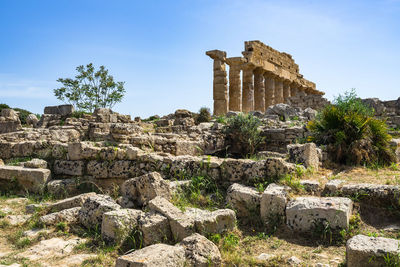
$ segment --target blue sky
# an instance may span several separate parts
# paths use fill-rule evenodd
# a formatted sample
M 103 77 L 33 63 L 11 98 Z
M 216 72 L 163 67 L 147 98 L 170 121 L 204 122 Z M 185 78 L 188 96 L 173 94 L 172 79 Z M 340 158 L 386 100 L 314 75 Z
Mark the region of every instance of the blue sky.
M 93 62 L 96 66 L 105 65 L 118 81 L 125 81 L 126 97 L 113 109 L 121 113 L 145 117 L 155 114 L 168 114 L 180 107 L 195 111 L 204 106 L 212 107 L 212 60 L 205 55 L 206 50 L 217 49 L 226 50 L 229 56 L 240 56 L 246 40 L 259 40 L 279 50 L 292 54 L 305 78 L 315 82 L 318 89 L 324 91 L 328 99 L 354 87 L 361 97 L 378 97 L 385 100 L 396 99 L 400 96 L 400 0 L 324 0 L 312 1 L 294 0 L 290 1 L 230 0 L 134 1 L 68 0 L 46 1 L 0 0 L 0 103 L 6 103 L 11 106 L 24 108 L 36 113 L 42 113 L 44 106 L 62 104 L 53 96 L 53 89 L 58 87 L 57 78 L 74 77 L 76 66 Z

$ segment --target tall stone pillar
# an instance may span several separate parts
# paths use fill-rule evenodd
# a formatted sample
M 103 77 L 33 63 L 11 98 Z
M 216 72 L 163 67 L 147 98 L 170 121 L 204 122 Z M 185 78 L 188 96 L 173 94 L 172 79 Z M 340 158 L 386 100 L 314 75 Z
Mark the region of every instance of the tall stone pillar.
M 241 79 L 240 75 L 242 66 L 243 68 L 244 58 L 240 57 L 230 57 L 232 58 L 227 58 L 226 61 L 228 64 L 230 68 L 229 69 L 229 111 L 237 111 L 241 112 L 242 110 L 242 102 Z
M 254 67 L 248 64 L 245 64 L 243 68 L 243 84 L 242 109 L 243 112 L 247 113 L 251 111 L 254 111 L 254 90 L 253 75 L 253 71 Z
M 296 83 L 292 83 L 290 84 L 291 92 L 291 97 L 296 96 L 298 92 L 298 85 Z
M 212 50 L 205 53 L 209 56 L 214 60 L 213 69 L 214 74 L 213 85 L 213 93 L 214 107 L 213 114 L 217 116 L 224 115 L 228 112 L 228 96 L 227 77 L 225 61 L 226 57 L 226 52 L 218 50 Z
M 284 102 L 283 85 L 283 79 L 279 77 L 276 77 L 275 80 L 275 104 L 283 103 Z
M 284 100 L 283 103 L 286 103 L 287 99 L 291 96 L 291 92 L 289 91 L 291 90 L 290 85 L 290 81 L 286 80 L 285 80 L 283 84 L 283 96 Z
M 265 71 L 261 69 L 256 69 L 254 72 L 254 110 L 256 111 L 265 112 L 265 90 L 264 75 L 263 75 Z
M 275 81 L 272 75 L 267 72 L 265 74 L 264 72 L 265 91 L 265 107 L 266 109 L 270 106 L 275 104 Z

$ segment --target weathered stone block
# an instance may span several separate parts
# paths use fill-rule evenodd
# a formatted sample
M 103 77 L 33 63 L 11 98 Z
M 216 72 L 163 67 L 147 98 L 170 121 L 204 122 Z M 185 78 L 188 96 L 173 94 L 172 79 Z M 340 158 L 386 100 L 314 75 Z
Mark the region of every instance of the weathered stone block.
M 123 196 L 128 198 L 137 203 L 137 205 L 141 206 L 145 204 L 149 201 L 157 196 L 160 196 L 168 200 L 171 198 L 170 188 L 169 181 L 164 180 L 159 173 L 155 172 L 151 172 L 151 173 L 130 179 L 124 182 L 122 186 L 122 192 Z
M 281 175 L 289 174 L 294 172 L 296 167 L 295 164 L 286 162 L 283 158 L 269 158 L 265 160 L 265 162 L 266 172 L 267 176 L 276 177 L 283 176 Z
M 316 145 L 313 143 L 307 143 L 305 144 L 296 144 L 288 145 L 289 161 L 298 164 L 302 164 L 307 168 L 311 167 L 317 170 L 319 166 L 319 159 Z
M 384 259 L 395 259 L 397 258 L 400 252 L 400 241 L 395 239 L 386 238 L 380 237 L 370 237 L 362 235 L 357 235 L 347 241 L 346 246 L 346 262 L 348 267 L 362 267 L 366 266 L 370 267 L 387 266 L 387 261 Z M 395 261 L 393 260 L 393 264 Z
M 57 174 L 75 176 L 82 176 L 84 173 L 85 167 L 85 163 L 82 161 L 74 161 L 60 160 L 56 160 L 54 163 L 53 169 L 56 175 Z
M 23 166 L 27 168 L 41 168 L 46 169 L 48 164 L 47 165 L 47 161 L 40 159 L 35 158 L 31 160 L 23 163 Z
M 89 228 L 101 227 L 103 214 L 109 211 L 116 210 L 120 209 L 120 206 L 110 197 L 106 195 L 95 195 L 87 198 L 82 206 L 81 210 L 79 212 L 79 219 L 82 225 Z
M 119 209 L 104 213 L 103 216 L 101 228 L 101 232 L 102 238 L 108 242 L 119 244 L 123 243 L 133 232 L 138 226 L 138 221 L 140 217 L 144 214 L 141 210 L 129 209 Z
M 18 166 L 0 166 L 0 179 L 7 180 L 11 181 L 11 180 L 15 179 L 20 186 L 24 189 L 31 192 L 41 192 L 45 187 L 46 183 L 50 180 L 51 176 L 50 170 L 46 169 L 42 169 L 26 168 Z
M 195 208 L 190 208 L 186 210 L 185 214 L 190 217 L 194 219 L 196 231 L 202 234 L 221 233 L 231 230 L 235 227 L 236 223 L 236 216 L 234 211 L 229 209 L 220 209 L 212 212 Z
M 59 211 L 76 207 L 81 207 L 86 200 L 88 198 L 97 194 L 93 192 L 90 193 L 87 193 L 78 195 L 73 197 L 64 199 L 54 203 L 48 205 L 48 208 L 53 211 Z
M 71 114 L 75 111 L 73 105 L 61 105 L 57 106 L 48 106 L 44 108 L 44 114 L 55 114 L 59 115 L 64 116 Z
M 260 203 L 260 212 L 261 218 L 265 225 L 273 227 L 280 223 L 284 221 L 286 205 L 288 200 L 288 188 L 278 185 L 274 184 L 270 184 L 265 190 L 262 195 Z
M 235 183 L 230 186 L 227 191 L 226 202 L 235 210 L 238 217 L 246 217 L 251 215 L 255 215 L 259 214 L 260 210 L 260 206 L 261 194 L 255 188 L 242 185 Z
M 79 221 L 79 216 L 78 218 L 79 211 L 82 209 L 79 207 L 75 207 L 73 208 L 65 209 L 58 212 L 51 213 L 43 216 L 39 218 L 39 222 L 47 226 L 52 225 L 54 225 L 59 222 L 64 222 L 72 224 L 73 223 L 78 223 Z
M 150 201 L 149 200 L 148 207 L 152 210 L 157 211 L 168 218 L 173 236 L 176 241 L 179 241 L 193 233 L 195 227 L 193 218 L 191 218 L 186 215 L 180 210 L 167 200 L 161 197 L 156 197 Z
M 141 266 L 146 267 L 154 267 L 158 266 L 173 267 L 181 267 L 186 266 L 185 263 L 186 261 L 184 248 L 180 246 L 174 246 L 163 244 L 155 244 L 133 252 L 129 254 L 121 256 L 117 259 L 115 267 L 137 267 Z
M 217 246 L 212 242 L 205 237 L 196 233 L 182 240 L 177 246 L 182 246 L 185 250 L 185 257 L 189 262 L 191 266 L 201 267 L 220 266 L 222 261 L 220 252 Z
M 154 212 L 148 212 L 139 219 L 139 228 L 142 233 L 143 241 L 143 246 L 147 246 L 158 243 L 164 243 L 168 242 L 172 240 L 172 235 L 170 225 L 167 217 L 161 215 Z
M 74 179 L 62 179 L 60 180 L 52 180 L 48 182 L 46 186 L 49 193 L 56 196 L 66 196 L 73 195 L 79 193 L 77 181 Z
M 313 229 L 318 223 L 327 223 L 330 228 L 335 229 L 346 229 L 349 225 L 349 219 L 352 213 L 353 203 L 350 199 L 341 197 L 327 197 L 323 198 L 317 197 L 298 197 L 296 199 L 289 201 L 286 207 L 286 215 L 287 225 L 292 229 L 298 231 L 308 231 Z

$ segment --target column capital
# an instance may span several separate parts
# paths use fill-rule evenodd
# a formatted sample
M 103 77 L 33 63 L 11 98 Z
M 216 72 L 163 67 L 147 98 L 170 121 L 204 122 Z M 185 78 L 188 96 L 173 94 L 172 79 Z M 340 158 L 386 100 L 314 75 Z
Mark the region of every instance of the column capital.
M 285 78 L 279 76 L 275 76 L 273 77 L 276 81 L 281 82 L 283 83 L 285 80 Z
M 210 57 L 215 60 L 219 60 L 224 61 L 226 60 L 227 53 L 225 51 L 219 50 L 209 50 L 211 51 L 206 51 L 206 55 Z
M 247 62 L 243 64 L 242 69 L 248 71 L 253 71 L 256 67 L 254 64 Z
M 284 78 L 283 83 L 285 86 L 291 86 L 289 85 L 293 82 L 291 80 L 285 79 Z
M 253 74 L 262 75 L 267 71 L 259 67 L 256 68 L 255 68 L 253 72 L 255 73 Z
M 226 58 L 226 62 L 229 66 L 233 67 L 236 66 L 240 66 L 244 64 L 245 62 L 246 64 L 246 59 L 242 57 L 229 57 L 231 58 Z

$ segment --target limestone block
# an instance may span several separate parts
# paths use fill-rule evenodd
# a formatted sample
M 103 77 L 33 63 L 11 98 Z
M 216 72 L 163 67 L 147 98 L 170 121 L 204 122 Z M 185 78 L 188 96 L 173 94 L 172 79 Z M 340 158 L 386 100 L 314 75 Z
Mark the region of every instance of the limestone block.
M 1 121 L 1 118 L 4 118 L 2 117 L 0 117 L 0 134 L 7 133 L 16 132 L 22 130 L 22 127 L 20 122 L 18 121 Z
M 61 105 L 57 106 L 46 106 L 44 109 L 44 114 L 55 114 L 59 115 L 64 116 L 71 114 L 75 111 L 73 105 Z
M 58 212 L 51 213 L 43 216 L 39 218 L 39 222 L 47 226 L 52 225 L 54 225 L 59 222 L 65 222 L 70 224 L 79 222 L 79 216 L 78 218 L 79 211 L 82 209 L 79 207 L 75 207 L 73 208 L 65 209 Z
M 82 206 L 81 210 L 79 212 L 79 219 L 82 225 L 88 228 L 101 227 L 102 219 L 103 214 L 109 211 L 116 210 L 120 209 L 120 206 L 110 197 L 106 195 L 102 195 L 96 194 L 98 195 L 91 196 L 87 198 Z
M 74 176 L 82 176 L 84 173 L 85 165 L 84 161 L 75 161 L 59 160 L 55 160 L 53 168 L 55 174 L 67 175 Z
M 295 164 L 286 162 L 283 158 L 269 158 L 265 160 L 265 162 L 266 172 L 267 176 L 276 177 L 283 176 L 281 175 L 289 174 L 294 172 L 296 167 Z
M 23 166 L 27 168 L 41 168 L 46 169 L 47 167 L 47 161 L 40 159 L 35 158 L 31 160 L 23 163 Z
M 270 184 L 264 191 L 261 198 L 260 205 L 260 212 L 261 218 L 265 225 L 273 227 L 277 225 L 284 221 L 285 212 L 286 206 L 288 199 L 288 188 L 278 185 L 274 184 Z
M 260 207 L 261 195 L 255 188 L 242 185 L 235 183 L 228 188 L 227 193 L 226 200 L 229 205 L 235 210 L 238 217 L 247 217 L 251 215 L 257 215 L 260 211 Z
M 174 246 L 163 244 L 155 244 L 122 256 L 117 259 L 115 267 L 137 267 L 141 266 L 146 267 L 154 267 L 158 266 L 171 267 L 181 267 L 186 266 L 185 251 L 183 247 L 179 246 Z
M 139 219 L 139 228 L 142 233 L 143 241 L 143 246 L 147 246 L 158 243 L 164 243 L 168 242 L 172 240 L 172 235 L 170 225 L 167 217 L 161 215 L 154 212 L 148 212 Z
M 107 108 L 96 108 L 93 113 L 93 115 L 95 118 L 96 122 L 109 123 L 116 123 L 118 118 L 117 114 L 112 111 L 111 109 Z
M 195 156 L 201 154 L 201 151 L 202 143 L 197 141 L 191 141 L 181 140 L 177 140 L 175 144 L 175 154 L 176 156 L 183 155 L 190 155 Z
M 370 267 L 387 266 L 387 263 L 384 258 L 391 259 L 389 258 L 396 259 L 400 251 L 400 242 L 399 240 L 381 237 L 370 237 L 363 235 L 357 235 L 347 241 L 346 246 L 346 261 L 348 267 L 362 267 L 366 266 Z
M 191 218 L 184 214 L 181 210 L 176 207 L 166 199 L 158 196 L 151 200 L 148 204 L 148 206 L 150 209 L 160 213 L 168 218 L 170 224 L 173 237 L 176 241 L 179 241 L 193 233 L 195 227 L 193 218 Z
M 92 176 L 94 178 L 108 178 L 109 176 L 109 166 L 108 162 L 102 161 L 89 161 L 87 164 L 87 174 Z
M 303 180 L 299 182 L 304 188 L 306 191 L 312 194 L 315 194 L 321 191 L 320 185 L 318 181 L 308 180 Z
M 176 245 L 185 248 L 185 257 L 189 262 L 191 266 L 206 267 L 215 266 L 221 266 L 222 261 L 220 252 L 217 246 L 212 242 L 205 237 L 196 233 L 192 235 L 183 239 L 180 243 Z
M 78 185 L 76 180 L 74 179 L 63 179 L 59 180 L 52 180 L 48 182 L 46 186 L 49 193 L 55 196 L 66 196 L 73 195 L 78 193 Z
M 122 186 L 122 195 L 134 201 L 137 205 L 141 206 L 145 205 L 149 201 L 158 196 L 160 196 L 168 200 L 171 198 L 170 188 L 169 181 L 163 179 L 159 173 L 155 172 L 151 172 L 151 173 L 127 180 Z
M 317 170 L 319 165 L 319 159 L 316 145 L 313 143 L 308 143 L 306 144 L 296 144 L 288 145 L 289 161 L 298 164 L 302 164 L 307 168 L 311 167 Z
M 222 165 L 222 175 L 224 179 L 233 182 L 242 181 L 240 180 L 245 180 L 245 171 L 251 169 L 252 166 L 254 161 L 246 159 L 233 159 L 227 158 L 229 159 L 225 159 Z
M 155 124 L 159 127 L 163 127 L 172 126 L 174 122 L 174 120 L 170 119 L 161 119 L 155 122 Z
M 282 118 L 286 121 L 291 120 L 289 119 L 295 116 L 299 116 L 298 111 L 297 109 L 289 105 L 281 103 L 277 103 L 279 104 L 273 105 L 268 107 L 265 113 L 268 115 L 277 115 L 281 118 Z M 277 101 L 279 101 L 280 97 Z
M 135 229 L 137 229 L 138 225 L 139 218 L 144 214 L 141 210 L 129 209 L 119 209 L 104 213 L 102 219 L 101 232 L 102 238 L 108 242 L 112 243 L 119 244 L 123 243 L 130 235 L 134 234 Z
M 19 121 L 18 111 L 17 113 L 15 110 L 7 108 L 5 108 L 1 110 L 1 118 L 2 116 L 5 120 L 6 121 Z
M 26 123 L 29 125 L 32 125 L 30 126 L 36 127 L 37 124 L 39 120 L 38 119 L 36 115 L 34 114 L 29 114 L 26 119 Z
M 44 188 L 47 182 L 51 179 L 51 174 L 50 170 L 46 169 L 40 169 L 26 168 L 18 166 L 0 166 L 0 179 L 7 180 L 11 180 L 15 179 L 21 187 L 28 191 L 33 192 L 41 192 Z
M 330 194 L 335 194 L 341 187 L 344 182 L 346 181 L 337 179 L 331 179 L 333 180 L 329 180 L 325 185 L 325 191 Z
M 76 207 L 81 207 L 88 197 L 96 196 L 96 193 L 92 192 L 91 193 L 87 193 L 64 199 L 48 205 L 48 209 L 54 211 L 59 211 Z
M 125 178 L 132 177 L 131 161 L 123 160 L 118 160 L 108 164 L 108 174 L 107 178 Z
M 195 208 L 190 208 L 185 211 L 186 215 L 194 219 L 196 231 L 204 235 L 214 233 L 222 233 L 231 230 L 235 227 L 236 223 L 236 216 L 234 211 L 230 209 L 220 209 L 215 211 L 211 211 L 203 210 Z
M 386 201 L 398 205 L 398 201 L 400 194 L 400 186 L 390 185 L 368 184 L 346 184 L 341 187 L 341 191 L 342 195 L 347 196 L 362 196 L 361 201 L 363 198 L 375 201 Z
M 68 151 L 68 159 L 71 160 L 94 159 L 98 158 L 101 149 L 102 148 L 94 146 L 95 145 L 91 142 L 75 142 L 73 143 L 69 143 L 67 153 Z
M 319 223 L 327 223 L 333 229 L 346 229 L 349 225 L 349 219 L 352 213 L 353 203 L 350 199 L 341 197 L 327 197 L 323 198 L 317 197 L 299 197 L 290 201 L 289 201 L 286 207 L 286 215 L 287 225 L 292 229 L 298 231 L 303 231 L 303 232 L 311 230 Z

